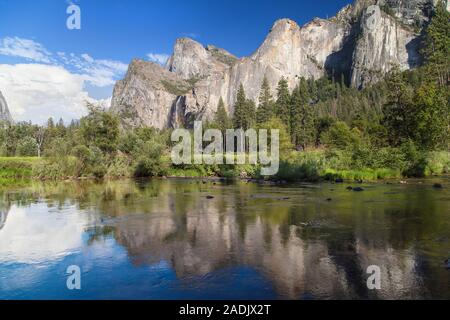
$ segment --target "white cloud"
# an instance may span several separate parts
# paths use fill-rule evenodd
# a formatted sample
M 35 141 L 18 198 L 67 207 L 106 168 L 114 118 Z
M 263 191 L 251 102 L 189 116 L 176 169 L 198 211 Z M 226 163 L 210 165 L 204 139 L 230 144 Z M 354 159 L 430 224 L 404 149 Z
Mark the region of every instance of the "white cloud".
M 45 123 L 50 116 L 56 119 L 61 117 L 66 121 L 77 119 L 86 114 L 85 102 L 87 101 L 99 103 L 105 107 L 109 107 L 111 98 L 96 100 L 89 96 L 88 89 L 94 93 L 98 87 L 108 90 L 123 76 L 127 69 L 128 65 L 119 61 L 103 59 L 96 59 L 86 53 L 79 55 L 72 53 L 58 52 L 54 55 L 45 49 L 43 45 L 32 40 L 7 37 L 0 40 L 0 55 L 12 56 L 22 58 L 33 63 L 9 65 L 0 63 L 0 89 L 4 94 L 13 117 L 17 121 L 31 121 L 35 123 Z
M 160 54 L 152 53 L 148 53 L 147 56 L 150 61 L 157 63 L 161 65 L 165 65 L 170 56 L 166 54 Z
M 32 61 L 36 62 L 51 63 L 51 53 L 46 50 L 42 45 L 32 40 L 19 38 L 19 37 L 6 37 L 0 40 L 0 54 L 8 56 L 24 58 Z
M 59 52 L 58 56 L 62 63 L 68 68 L 81 75 L 84 80 L 97 87 L 103 87 L 112 85 L 126 72 L 128 65 L 121 62 L 113 60 L 95 59 L 86 53 L 79 56 L 72 53 L 70 54 Z
M 18 121 L 32 120 L 35 123 L 44 123 L 50 117 L 57 119 L 61 117 L 66 121 L 73 119 L 77 119 L 86 114 L 85 101 L 95 102 L 84 89 L 84 79 L 82 75 L 73 74 L 61 66 L 55 66 L 40 64 L 24 64 L 8 65 L 2 64 L 0 67 L 0 87 L 4 95 L 14 119 Z
M 16 37 L 6 37 L 0 40 L 0 55 L 3 55 L 22 58 L 33 62 L 46 63 L 63 66 L 71 72 L 79 74 L 88 82 L 94 86 L 103 87 L 113 85 L 126 71 L 128 66 L 120 61 L 101 59 L 95 59 L 86 53 L 79 55 L 72 53 L 68 54 L 63 52 L 59 52 L 54 56 L 41 44 L 33 40 Z
M 65 214 L 63 219 L 55 219 L 55 213 L 49 213 L 48 208 L 44 205 L 38 204 L 30 206 L 30 208 L 20 208 L 14 205 L 10 209 L 5 226 L 0 233 L 0 263 L 2 263 L 14 261 L 18 263 L 40 263 L 60 259 L 79 250 L 83 243 L 82 234 L 83 236 L 84 227 L 88 222 L 84 215 Z
M 109 109 L 111 105 L 112 97 L 109 97 L 109 98 L 97 100 L 95 101 L 101 108 L 105 109 Z

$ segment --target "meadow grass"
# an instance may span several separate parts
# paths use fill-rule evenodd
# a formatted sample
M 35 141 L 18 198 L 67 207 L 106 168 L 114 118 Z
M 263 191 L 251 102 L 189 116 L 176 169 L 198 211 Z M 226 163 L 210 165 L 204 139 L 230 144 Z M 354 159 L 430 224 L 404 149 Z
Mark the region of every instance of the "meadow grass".
M 17 179 L 32 178 L 33 174 L 33 168 L 37 163 L 41 161 L 41 159 L 36 157 L 0 157 L 0 178 L 5 179 Z
M 372 181 L 388 179 L 401 178 L 402 175 L 399 169 L 381 168 L 374 169 L 368 168 L 364 168 L 357 170 L 343 170 L 325 169 L 321 176 L 325 179 L 328 180 L 344 179 L 345 180 L 359 180 Z
M 428 176 L 447 174 L 449 174 L 450 172 L 450 152 L 441 151 L 437 151 L 435 152 L 430 152 L 430 153 L 427 158 L 427 165 L 425 169 L 425 175 Z
M 400 168 L 378 168 L 356 167 L 349 161 L 350 157 L 346 152 L 334 153 L 331 158 L 324 150 L 311 150 L 304 152 L 292 152 L 281 158 L 278 174 L 268 179 L 292 181 L 317 181 L 326 180 L 333 181 L 337 179 L 373 181 L 388 179 L 399 179 L 404 177 Z M 49 162 L 45 158 L 29 157 L 0 157 L 0 185 L 17 183 L 35 178 L 55 179 L 56 180 L 72 176 L 76 166 L 76 157 L 68 157 L 60 163 Z M 166 156 L 163 160 L 167 169 L 164 175 L 172 177 L 200 178 L 205 177 L 213 177 L 236 178 L 242 177 L 255 178 L 262 178 L 259 174 L 260 167 L 251 165 L 191 165 L 173 166 L 170 160 Z M 450 173 L 450 153 L 445 151 L 431 152 L 427 155 L 424 176 L 436 176 Z M 120 161 L 109 168 L 107 176 L 116 177 L 130 177 L 133 167 L 130 161 Z

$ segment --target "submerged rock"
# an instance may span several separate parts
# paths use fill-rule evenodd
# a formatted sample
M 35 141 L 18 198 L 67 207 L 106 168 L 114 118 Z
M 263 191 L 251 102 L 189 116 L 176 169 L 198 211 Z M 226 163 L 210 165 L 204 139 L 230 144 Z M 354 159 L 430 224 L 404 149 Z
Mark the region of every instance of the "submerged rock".
M 435 183 L 433 186 L 433 188 L 438 189 L 443 189 L 443 185 L 439 183 Z
M 357 192 L 361 192 L 365 190 L 364 189 L 360 187 L 355 187 L 357 188 L 353 188 L 353 191 Z

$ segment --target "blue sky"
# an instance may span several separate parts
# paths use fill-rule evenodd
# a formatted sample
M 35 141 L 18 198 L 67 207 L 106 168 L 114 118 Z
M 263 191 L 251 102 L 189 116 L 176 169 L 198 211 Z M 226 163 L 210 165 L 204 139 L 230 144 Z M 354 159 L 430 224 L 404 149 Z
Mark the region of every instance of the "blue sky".
M 237 56 L 249 55 L 261 44 L 275 20 L 286 17 L 303 24 L 315 17 L 329 18 L 352 0 L 212 0 L 157 1 L 149 0 L 80 0 L 76 1 L 58 0 L 0 0 L 0 90 L 4 93 L 14 117 L 20 120 L 31 120 L 42 123 L 51 113 L 66 120 L 78 117 L 84 113 L 83 107 L 73 101 L 87 98 L 106 99 L 111 96 L 114 81 L 123 77 L 128 63 L 134 58 L 161 61 L 172 52 L 174 41 L 180 37 L 190 37 L 204 44 L 212 44 L 226 49 Z M 81 30 L 69 30 L 66 26 L 67 14 L 66 9 L 72 2 L 81 8 Z M 34 92 L 44 89 L 43 82 L 52 82 L 49 87 L 58 92 L 47 99 L 42 93 Z M 37 97 L 25 97 L 31 90 Z M 63 81 L 76 82 L 65 86 Z

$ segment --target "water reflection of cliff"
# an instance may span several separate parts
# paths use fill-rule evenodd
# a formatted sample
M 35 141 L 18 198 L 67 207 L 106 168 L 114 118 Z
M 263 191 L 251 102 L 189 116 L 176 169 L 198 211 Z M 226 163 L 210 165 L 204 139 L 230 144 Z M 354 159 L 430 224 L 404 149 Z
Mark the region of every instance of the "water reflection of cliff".
M 0 206 L 0 231 L 5 226 L 7 217 L 8 216 L 9 208 L 9 207 L 3 205 L 3 204 L 1 205 Z
M 331 191 L 329 185 L 294 188 L 280 188 L 241 183 L 234 185 L 169 180 L 137 183 L 124 181 L 105 184 L 86 183 L 76 184 L 46 184 L 34 186 L 30 196 L 18 199 L 24 204 L 37 198 L 45 199 L 48 206 L 57 208 L 68 204 L 75 205 L 85 213 L 89 213 L 97 223 L 88 242 L 101 241 L 103 237 L 112 237 L 125 248 L 134 265 L 149 265 L 167 261 L 174 269 L 179 279 L 195 282 L 199 278 L 214 276 L 214 272 L 230 266 L 248 266 L 258 271 L 270 280 L 276 292 L 283 298 L 428 298 L 433 297 L 450 298 L 448 286 L 450 274 L 438 264 L 449 252 L 450 225 L 447 190 L 437 195 L 434 190 L 421 188 L 391 191 L 388 186 L 378 186 L 359 194 L 346 191 L 344 186 L 339 190 Z M 382 290 L 374 292 L 367 289 L 366 282 L 368 265 L 379 265 L 382 271 Z M 329 197 L 334 197 L 332 202 L 325 201 Z M 209 194 L 214 199 L 206 199 Z
M 406 234 L 414 230 L 395 230 L 396 226 L 391 220 L 394 213 L 384 214 L 391 209 L 376 204 L 372 206 L 363 203 L 365 210 L 360 212 L 364 216 L 369 211 L 370 217 L 348 216 L 347 210 L 338 210 L 319 201 L 312 201 L 304 195 L 290 194 L 290 200 L 282 202 L 274 189 L 260 190 L 253 186 L 229 187 L 216 185 L 209 189 L 200 185 L 174 184 L 168 183 L 158 187 L 159 196 L 147 201 L 148 207 L 138 214 L 114 221 L 115 239 L 126 248 L 135 264 L 152 264 L 164 260 L 171 263 L 179 278 L 208 275 L 227 266 L 243 265 L 255 268 L 271 280 L 276 291 L 282 296 L 288 298 L 312 297 L 317 298 L 341 297 L 346 298 L 415 298 L 426 297 L 420 266 L 420 259 L 410 243 L 417 234 Z M 383 282 L 382 291 L 369 291 L 366 285 L 367 267 L 373 264 L 379 265 L 382 270 Z M 422 213 L 408 213 L 401 210 L 402 214 L 414 220 Z M 211 200 L 205 199 L 210 192 L 216 197 Z M 421 232 L 430 227 L 426 220 Z M 448 281 L 448 275 L 444 275 L 443 281 Z M 121 215 L 120 206 L 116 214 Z

